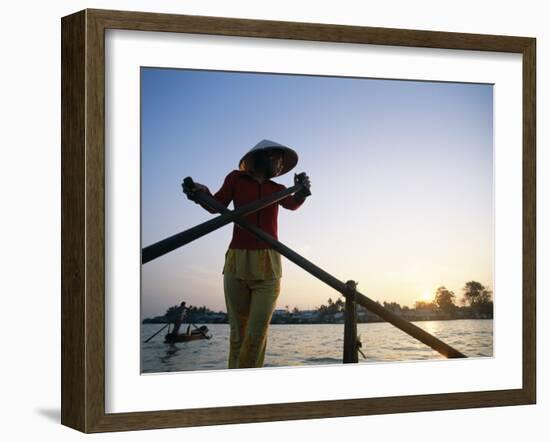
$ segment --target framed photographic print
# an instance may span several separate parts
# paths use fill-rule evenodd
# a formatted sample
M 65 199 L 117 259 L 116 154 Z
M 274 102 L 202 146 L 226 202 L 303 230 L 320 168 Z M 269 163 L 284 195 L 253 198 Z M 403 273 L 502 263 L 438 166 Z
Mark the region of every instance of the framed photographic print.
M 533 38 L 85 9 L 62 19 L 62 423 L 84 433 L 527 404 L 536 401 L 535 301 L 536 273 L 535 42 Z

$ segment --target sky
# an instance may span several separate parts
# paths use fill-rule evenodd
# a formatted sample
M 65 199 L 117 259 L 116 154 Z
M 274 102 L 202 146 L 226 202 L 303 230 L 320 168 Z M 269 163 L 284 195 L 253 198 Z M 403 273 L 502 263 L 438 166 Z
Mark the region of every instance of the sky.
M 273 180 L 292 187 L 294 174 L 305 171 L 310 177 L 312 194 L 296 212 L 279 207 L 279 240 L 342 281 L 356 280 L 360 292 L 374 300 L 413 306 L 415 301 L 431 299 L 439 286 L 447 287 L 461 299 L 466 281 L 475 280 L 493 289 L 493 85 L 477 84 L 173 69 L 141 68 L 141 215 L 142 248 L 214 217 L 184 196 L 180 185 L 187 175 L 216 193 L 228 173 L 238 168 L 238 160 L 261 139 L 269 139 L 293 148 L 300 155 L 296 169 Z M 225 311 L 222 268 L 232 233 L 231 224 L 142 266 L 142 318 L 160 315 L 183 300 L 190 304 Z M 283 257 L 283 276 L 277 308 L 313 309 L 341 295 Z

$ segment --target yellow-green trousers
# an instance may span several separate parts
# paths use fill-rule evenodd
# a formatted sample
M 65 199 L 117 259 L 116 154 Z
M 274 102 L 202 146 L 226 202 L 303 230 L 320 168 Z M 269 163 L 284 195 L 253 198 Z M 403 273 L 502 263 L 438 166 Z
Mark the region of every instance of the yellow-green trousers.
M 224 274 L 224 291 L 230 329 L 230 348 L 228 362 L 228 368 L 247 368 L 263 366 L 267 341 L 267 332 L 280 290 L 280 278 L 261 280 L 249 280 L 239 279 L 230 274 Z

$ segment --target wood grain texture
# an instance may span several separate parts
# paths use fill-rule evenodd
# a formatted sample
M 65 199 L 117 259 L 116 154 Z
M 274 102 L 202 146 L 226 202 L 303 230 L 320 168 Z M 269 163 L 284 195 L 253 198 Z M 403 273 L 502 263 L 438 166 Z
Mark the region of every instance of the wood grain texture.
M 531 403 L 536 403 L 536 39 L 530 39 L 523 53 L 523 176 L 523 388 L 530 399 Z
M 165 32 L 178 32 L 204 34 L 317 41 L 401 46 L 488 51 L 515 52 L 520 53 L 528 43 L 529 38 L 509 36 L 459 33 L 354 26 L 327 24 L 229 18 L 120 11 L 100 10 L 88 10 L 94 17 L 103 22 L 106 29 L 122 29 Z
M 85 48 L 87 69 L 86 74 L 86 101 L 87 105 L 86 122 L 86 208 L 86 307 L 85 315 L 87 325 L 86 332 L 86 345 L 87 349 L 86 370 L 87 401 L 86 406 L 86 432 L 92 431 L 105 415 L 105 160 L 105 93 L 104 74 L 105 70 L 104 27 L 90 12 L 86 10 L 86 44 Z
M 85 255 L 85 197 L 84 190 L 85 168 L 84 154 L 85 148 L 85 67 L 83 47 L 85 39 L 85 12 L 80 12 L 62 19 L 62 64 L 61 68 L 62 82 L 61 94 L 62 110 L 62 121 L 61 140 L 62 144 L 61 167 L 61 232 L 62 236 L 61 259 L 61 321 L 61 347 L 62 351 L 61 372 L 62 379 L 61 422 L 66 425 L 83 431 L 84 426 L 86 397 L 84 380 L 86 351 L 85 344 Z
M 138 430 L 157 428 L 165 428 L 274 421 L 368 415 L 471 408 L 517 405 L 529 403 L 521 390 L 502 390 L 490 392 L 457 393 L 360 399 L 321 401 L 245 406 L 144 412 L 108 414 L 92 431 L 97 432 Z
M 62 423 L 84 432 L 118 431 L 236 423 L 318 418 L 509 405 L 532 404 L 536 399 L 536 314 L 536 175 L 535 136 L 536 122 L 535 79 L 535 39 L 523 37 L 469 34 L 303 23 L 99 10 L 85 10 L 62 19 L 62 345 Z M 105 134 L 104 33 L 106 29 L 120 29 L 336 42 L 522 53 L 523 59 L 523 384 L 522 389 L 362 399 L 127 413 L 105 414 L 105 177 Z

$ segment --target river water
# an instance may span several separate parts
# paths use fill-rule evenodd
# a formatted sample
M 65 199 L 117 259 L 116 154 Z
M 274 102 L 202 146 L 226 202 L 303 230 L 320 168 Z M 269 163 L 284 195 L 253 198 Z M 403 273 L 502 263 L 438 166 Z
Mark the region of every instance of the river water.
M 149 373 L 223 369 L 227 368 L 227 361 L 229 342 L 229 326 L 225 324 L 206 324 L 213 336 L 211 340 L 200 340 L 184 343 L 164 344 L 165 329 L 147 343 L 142 343 L 161 328 L 163 324 L 142 324 L 141 329 L 142 344 L 141 351 L 142 373 Z M 342 363 L 343 334 L 344 328 L 343 324 L 274 324 L 270 326 L 265 362 L 265 367 L 338 364 Z M 381 361 L 406 361 L 444 358 L 440 354 L 394 327 L 388 322 L 358 324 L 358 333 L 363 344 L 363 351 L 368 359 L 359 358 L 361 363 L 373 363 Z M 446 321 L 420 321 L 415 324 L 470 357 L 491 357 L 493 353 L 493 320 L 448 320 Z M 185 331 L 184 324 L 180 330 Z

